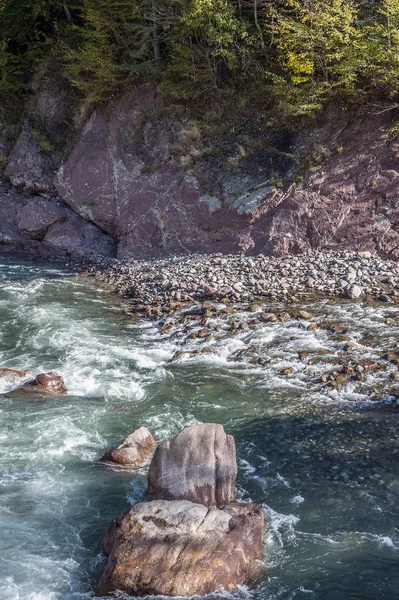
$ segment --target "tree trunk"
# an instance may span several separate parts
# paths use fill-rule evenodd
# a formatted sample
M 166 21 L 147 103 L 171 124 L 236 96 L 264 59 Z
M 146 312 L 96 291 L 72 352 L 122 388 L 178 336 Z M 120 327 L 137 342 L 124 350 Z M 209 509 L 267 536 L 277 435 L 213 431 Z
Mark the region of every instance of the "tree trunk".
M 157 67 L 160 68 L 162 64 L 161 43 L 161 32 L 157 14 L 157 0 L 152 0 L 152 11 L 153 29 L 152 33 L 154 52 L 154 59 Z
M 68 22 L 71 23 L 72 21 L 72 16 L 70 11 L 66 3 L 64 2 L 62 2 L 62 5 Z

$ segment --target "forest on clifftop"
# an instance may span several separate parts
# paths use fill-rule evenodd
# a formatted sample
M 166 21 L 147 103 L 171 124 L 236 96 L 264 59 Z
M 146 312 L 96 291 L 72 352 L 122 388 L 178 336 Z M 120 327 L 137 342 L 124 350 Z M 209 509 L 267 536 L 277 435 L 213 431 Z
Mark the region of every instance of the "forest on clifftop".
M 3 105 L 13 98 L 26 94 L 33 74 L 40 64 L 50 61 L 60 74 L 89 102 L 107 101 L 128 86 L 151 80 L 171 102 L 183 105 L 189 103 L 201 110 L 232 106 L 245 108 L 258 101 L 269 104 L 280 120 L 295 123 L 315 114 L 332 98 L 348 102 L 388 101 L 394 105 L 398 100 L 399 84 L 399 0 L 0 0 L 0 100 Z

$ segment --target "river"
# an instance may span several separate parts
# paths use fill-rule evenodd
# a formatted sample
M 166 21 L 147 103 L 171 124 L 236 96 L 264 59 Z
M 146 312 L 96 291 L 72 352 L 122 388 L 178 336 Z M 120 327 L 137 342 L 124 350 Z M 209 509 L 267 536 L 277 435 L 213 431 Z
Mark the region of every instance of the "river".
M 264 600 L 397 600 L 399 596 L 399 471 L 398 412 L 387 403 L 370 402 L 364 385 L 347 385 L 344 391 L 325 392 L 306 383 L 301 365 L 292 358 L 300 350 L 319 347 L 334 355 L 337 346 L 324 334 L 299 330 L 295 337 L 288 324 L 266 325 L 222 342 L 212 353 L 169 363 L 178 346 L 168 335 L 161 335 L 155 323 L 136 320 L 124 312 L 124 300 L 108 295 L 94 280 L 74 275 L 67 268 L 50 262 L 0 258 L 0 366 L 42 372 L 56 370 L 63 375 L 70 394 L 63 397 L 29 397 L 12 393 L 3 385 L 0 407 L 0 600 L 80 600 L 93 597 L 93 586 L 103 562 L 95 551 L 110 519 L 145 497 L 146 474 L 108 468 L 96 462 L 107 448 L 144 424 L 159 441 L 169 438 L 188 425 L 200 422 L 220 422 L 236 439 L 239 468 L 238 489 L 240 500 L 256 502 L 266 511 L 265 551 L 267 567 L 251 589 L 243 588 L 232 594 L 214 594 L 212 598 Z M 375 357 L 377 350 L 399 340 L 399 328 L 383 324 L 399 312 L 397 307 L 366 308 L 347 302 L 329 309 L 354 332 L 355 340 L 366 334 L 374 341 L 371 347 L 359 344 L 357 351 L 364 357 Z M 279 356 L 277 363 L 260 367 L 226 359 L 233 350 L 247 345 L 259 340 Z M 289 379 L 278 374 L 286 365 L 293 365 L 294 373 Z M 319 306 L 307 306 L 317 312 Z

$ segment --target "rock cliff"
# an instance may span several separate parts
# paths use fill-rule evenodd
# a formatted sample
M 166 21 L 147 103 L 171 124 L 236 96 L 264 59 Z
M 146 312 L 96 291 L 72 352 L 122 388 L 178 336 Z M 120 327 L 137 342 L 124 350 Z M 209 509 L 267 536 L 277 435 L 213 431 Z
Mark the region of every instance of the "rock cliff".
M 162 111 L 155 90 L 147 86 L 126 93 L 107 107 L 94 109 L 90 114 L 75 106 L 74 131 L 69 137 L 64 126 L 71 109 L 63 90 L 37 91 L 34 106 L 12 148 L 0 137 L 0 178 L 4 181 L 0 193 L 0 243 L 2 249 L 19 249 L 43 253 L 114 256 L 125 259 L 163 256 L 172 253 L 203 252 L 284 254 L 288 252 L 298 253 L 307 249 L 348 249 L 377 251 L 385 257 L 397 257 L 399 250 L 399 216 L 398 207 L 399 175 L 399 143 L 396 138 L 397 110 L 374 109 L 373 113 L 333 110 L 327 111 L 317 128 L 302 133 L 272 132 L 251 127 L 252 138 L 232 132 L 205 149 L 212 155 L 205 157 L 198 151 L 194 163 L 175 150 L 186 133 L 181 123 Z

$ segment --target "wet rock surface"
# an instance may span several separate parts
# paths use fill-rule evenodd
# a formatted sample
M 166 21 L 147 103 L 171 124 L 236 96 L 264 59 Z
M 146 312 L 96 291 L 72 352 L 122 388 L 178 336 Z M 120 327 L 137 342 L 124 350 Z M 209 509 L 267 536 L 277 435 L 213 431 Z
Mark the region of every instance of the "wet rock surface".
M 99 549 L 108 556 L 106 567 L 96 590 L 96 595 L 103 596 L 118 590 L 140 596 L 148 594 L 174 596 L 204 595 L 220 589 L 231 590 L 250 581 L 259 567 L 257 561 L 262 559 L 262 547 L 264 519 L 262 510 L 251 504 L 230 504 L 220 510 L 215 507 L 207 507 L 184 500 L 176 501 L 155 500 L 151 502 L 134 506 L 129 512 L 114 519 L 110 524 Z
M 130 265 L 114 265 L 108 270 L 96 272 L 100 283 L 107 281 L 106 288 L 124 290 L 126 314 L 135 322 L 142 318 L 153 323 L 161 339 L 175 348 L 169 364 L 179 369 L 179 363 L 220 360 L 236 363 L 240 369 L 247 365 L 252 369 L 259 370 L 280 385 L 308 389 L 311 394 L 322 394 L 327 398 L 343 397 L 352 400 L 352 395 L 370 399 L 374 408 L 383 406 L 388 410 L 397 410 L 397 396 L 390 390 L 399 379 L 399 351 L 388 334 L 399 326 L 399 316 L 396 265 L 369 254 L 334 254 L 313 257 L 312 265 L 337 264 L 352 271 L 352 261 L 371 261 L 379 285 L 357 299 L 349 299 L 345 293 L 328 292 L 321 281 L 316 289 L 291 289 L 286 293 L 264 293 L 240 302 L 231 297 L 220 298 L 203 296 L 193 299 L 181 294 L 180 301 L 169 299 L 173 290 L 156 288 L 160 281 L 151 271 L 144 274 L 141 261 L 134 264 L 135 274 L 139 273 L 143 283 L 139 299 L 135 294 L 135 288 L 128 288 Z M 185 272 L 193 271 L 191 259 L 181 257 L 170 259 L 170 270 L 181 270 L 181 284 L 185 282 Z M 231 258 L 232 262 L 226 269 L 232 279 L 239 259 L 241 265 L 252 259 L 220 256 L 203 258 L 223 259 L 225 268 Z M 285 276 L 278 273 L 276 263 L 270 280 L 276 291 Z M 152 303 L 140 303 L 142 296 L 153 299 Z M 367 267 L 363 266 L 362 273 L 367 277 Z M 387 294 L 379 295 L 382 288 L 387 289 Z M 204 286 L 206 293 L 214 294 L 214 290 L 209 290 Z M 394 276 L 388 278 L 389 268 Z M 168 268 L 164 265 L 162 276 Z M 341 273 L 336 273 L 338 282 Z
M 154 500 L 162 499 L 169 500 L 183 499 L 209 506 L 214 505 L 223 506 L 236 500 L 236 482 L 237 472 L 236 451 L 233 437 L 225 433 L 223 426 L 215 424 L 200 424 L 185 429 L 172 440 L 161 443 L 156 450 L 152 459 L 148 475 L 148 489 L 150 498 Z
M 20 577 L 21 564 L 26 566 L 26 585 L 20 587 L 20 594 L 31 593 L 32 574 L 43 564 L 29 561 L 39 545 L 54 560 L 35 582 L 43 594 L 65 593 L 65 570 L 58 575 L 59 559 L 72 566 L 71 594 L 91 596 L 90 586 L 101 562 L 94 549 L 112 517 L 130 508 L 132 502 L 143 502 L 146 485 L 143 471 L 136 474 L 100 467 L 95 461 L 105 450 L 104 440 L 119 441 L 143 423 L 161 440 L 170 439 L 182 428 L 199 420 L 218 420 L 236 439 L 239 468 L 239 501 L 258 502 L 267 518 L 267 568 L 249 589 L 237 590 L 232 596 L 250 596 L 259 600 L 272 596 L 296 596 L 301 585 L 319 595 L 335 594 L 338 579 L 349 595 L 397 597 L 393 579 L 378 576 L 396 568 L 397 524 L 398 409 L 388 399 L 382 404 L 377 387 L 384 383 L 387 392 L 398 393 L 398 311 L 395 302 L 301 297 L 300 302 L 263 300 L 239 304 L 208 300 L 185 303 L 160 317 L 146 317 L 146 313 L 120 312 L 120 306 L 129 310 L 130 299 L 114 298 L 96 288 L 94 280 L 57 278 L 46 286 L 48 304 L 43 312 L 42 280 L 54 277 L 48 271 L 39 270 L 37 260 L 30 262 L 34 276 L 25 277 L 23 287 L 29 289 L 28 302 L 14 302 L 17 271 L 12 260 L 9 292 L 1 297 L 13 308 L 3 327 L 3 344 L 8 342 L 10 355 L 4 365 L 22 369 L 39 363 L 55 368 L 58 364 L 73 382 L 73 397 L 25 398 L 21 395 L 1 399 L 2 419 L 10 439 L 3 439 L 5 465 L 15 466 L 9 473 L 24 482 L 17 497 L 14 481 L 9 478 L 10 507 L 14 514 L 12 536 L 2 540 L 24 550 L 15 565 L 15 577 Z M 332 377 L 346 364 L 355 370 L 347 383 L 335 389 L 319 380 L 325 372 Z M 61 314 L 53 308 L 66 302 L 63 324 L 67 346 L 58 347 L 49 364 L 47 355 L 51 341 L 58 340 Z M 8 332 L 17 323 L 23 352 L 15 352 Z M 84 329 L 92 332 L 89 347 L 84 340 L 77 356 L 75 350 Z M 353 560 L 361 550 L 359 577 L 351 580 Z M 211 339 L 188 337 L 205 326 L 212 332 Z M 28 546 L 26 534 L 31 524 L 37 534 Z M 144 398 L 139 390 L 127 384 L 134 380 L 146 389 Z M 294 369 L 290 375 L 279 375 L 287 367 Z M 105 400 L 91 397 L 94 388 Z M 96 381 L 87 378 L 87 364 Z M 356 346 L 351 351 L 343 348 L 350 342 Z M 43 336 L 43 323 L 52 325 Z M 33 280 L 41 282 L 39 286 L 26 285 Z M 61 495 L 63 523 L 59 520 Z M 55 543 L 62 555 L 54 556 Z M 370 575 L 363 579 L 365 564 Z M 316 569 L 313 557 L 321 557 Z M 184 352 L 171 361 L 178 349 Z M 38 529 L 37 516 L 44 516 Z M 54 522 L 59 535 L 54 539 Z
M 50 372 L 37 375 L 35 379 L 24 384 L 22 388 L 18 389 L 18 393 L 22 392 L 26 393 L 41 394 L 62 395 L 68 392 L 62 376 L 54 372 Z
M 21 387 L 26 383 L 33 380 L 34 378 L 33 372 L 29 370 L 25 370 L 23 371 L 6 368 L 0 368 L 0 383 L 2 388 L 6 391 L 12 391 L 13 389 L 17 389 Z
M 109 451 L 102 457 L 101 462 L 114 464 L 135 469 L 139 468 L 147 463 L 152 455 L 157 445 L 157 443 L 146 427 L 141 427 L 127 437 L 115 448 Z
M 42 373 L 35 376 L 31 370 L 22 371 L 5 368 L 0 369 L 0 381 L 1 393 L 33 394 L 60 395 L 66 394 L 68 390 L 65 385 L 63 377 L 59 374 L 55 372 Z
M 235 503 L 237 467 L 234 437 L 226 434 L 221 425 L 205 423 L 185 428 L 178 436 L 158 446 L 152 459 L 148 475 L 148 490 L 151 501 L 134 506 L 131 510 L 111 521 L 99 548 L 108 558 L 96 591 L 97 595 L 106 595 L 117 590 L 141 596 L 149 594 L 176 596 L 202 595 L 221 590 L 232 590 L 239 585 L 248 584 L 259 569 L 259 562 L 263 557 L 264 514 L 262 510 L 253 504 Z

